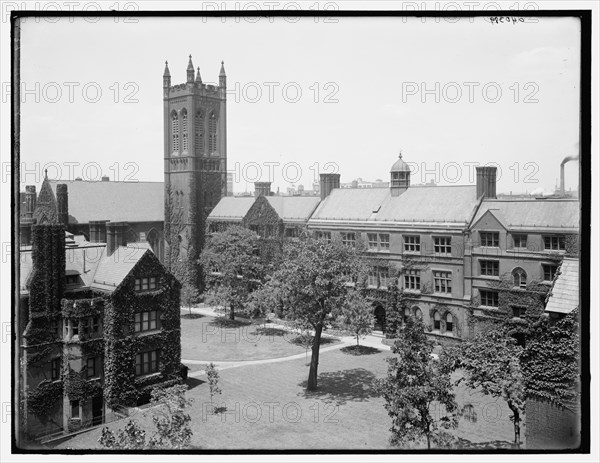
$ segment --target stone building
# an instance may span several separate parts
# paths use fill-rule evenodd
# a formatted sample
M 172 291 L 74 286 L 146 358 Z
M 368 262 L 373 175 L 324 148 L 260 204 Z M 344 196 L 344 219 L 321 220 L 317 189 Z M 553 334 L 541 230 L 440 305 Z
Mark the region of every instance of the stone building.
M 36 222 L 27 229 L 31 244 L 24 244 L 19 248 L 20 285 L 18 341 L 21 348 L 22 369 L 20 378 L 23 428 L 30 437 L 71 431 L 102 422 L 115 411 L 147 400 L 152 387 L 175 384 L 181 380 L 179 298 L 180 284 L 164 267 L 147 243 L 127 243 L 128 224 L 121 222 L 108 222 L 105 237 L 93 233 L 89 241 L 83 236 L 66 232 L 67 213 L 56 200 L 49 179 L 44 180 L 31 220 Z M 67 196 L 67 185 L 57 184 L 56 190 L 63 199 Z

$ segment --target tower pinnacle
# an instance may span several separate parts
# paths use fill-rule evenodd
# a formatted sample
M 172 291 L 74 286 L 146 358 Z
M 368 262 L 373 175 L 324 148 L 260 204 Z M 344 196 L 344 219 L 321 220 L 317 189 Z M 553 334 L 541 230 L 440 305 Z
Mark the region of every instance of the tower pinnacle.
M 197 66 L 196 82 L 198 83 L 202 83 L 200 72 L 200 68 L 198 67 Z
M 221 67 L 219 77 L 226 77 L 226 75 L 224 67 L 224 61 L 221 62 Z
M 187 83 L 193 83 L 194 81 L 194 68 L 192 60 L 192 56 L 190 53 L 189 58 L 189 60 L 187 68 Z

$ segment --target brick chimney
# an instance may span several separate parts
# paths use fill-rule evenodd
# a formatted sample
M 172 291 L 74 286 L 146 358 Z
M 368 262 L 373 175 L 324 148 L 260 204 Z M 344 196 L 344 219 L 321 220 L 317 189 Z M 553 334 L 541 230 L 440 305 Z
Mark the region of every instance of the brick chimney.
M 271 196 L 271 182 L 255 182 L 255 196 Z
M 126 237 L 126 230 L 127 222 L 108 222 L 106 226 L 106 234 L 107 251 L 106 255 L 110 256 L 117 250 L 119 246 L 127 246 Z
M 100 220 L 96 221 L 89 221 L 89 232 L 90 242 L 97 243 L 107 243 L 107 224 L 108 220 Z
M 476 197 L 479 198 L 483 195 L 485 198 L 496 199 L 496 176 L 497 168 L 493 166 L 477 166 L 476 169 Z
M 33 217 L 33 213 L 35 209 L 37 200 L 36 187 L 35 185 L 27 185 L 26 188 L 26 204 L 25 215 L 28 219 Z
M 340 174 L 326 173 L 322 173 L 320 176 L 320 180 L 319 185 L 321 200 L 325 199 L 330 193 L 333 189 L 340 188 Z
M 68 190 L 66 184 L 57 184 L 56 190 L 57 198 L 57 214 L 58 222 L 65 225 L 68 230 Z

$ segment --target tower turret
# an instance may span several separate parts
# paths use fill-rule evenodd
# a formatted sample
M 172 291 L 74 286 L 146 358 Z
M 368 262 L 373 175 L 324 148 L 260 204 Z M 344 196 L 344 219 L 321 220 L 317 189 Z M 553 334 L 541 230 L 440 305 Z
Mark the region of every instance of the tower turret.
M 171 85 L 171 77 L 170 72 L 168 67 L 168 63 L 169 62 L 165 61 L 165 67 L 163 75 L 163 87 L 164 89 L 168 89 Z
M 221 66 L 219 77 L 219 86 L 222 87 L 226 87 L 226 75 L 224 67 L 224 61 L 222 61 Z
M 192 56 L 190 53 L 189 58 L 189 60 L 187 70 L 187 83 L 194 83 L 194 67 L 192 61 Z

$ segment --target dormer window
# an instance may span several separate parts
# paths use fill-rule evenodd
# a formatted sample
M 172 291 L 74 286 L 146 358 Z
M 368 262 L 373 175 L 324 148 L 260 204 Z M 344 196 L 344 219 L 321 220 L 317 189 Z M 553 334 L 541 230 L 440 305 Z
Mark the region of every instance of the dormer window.
M 560 235 L 555 236 L 543 236 L 544 242 L 544 250 L 565 250 L 565 237 Z
M 156 289 L 157 285 L 157 281 L 156 277 L 144 277 L 142 278 L 137 278 L 135 281 L 135 290 L 138 291 L 145 291 L 152 290 Z

